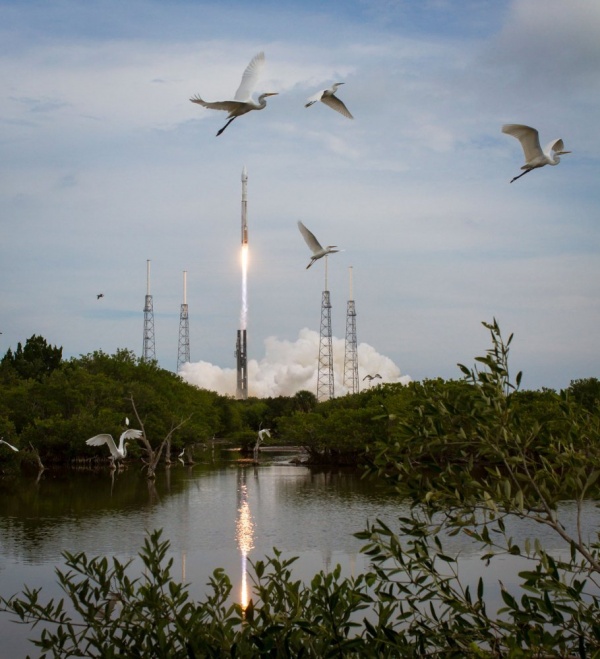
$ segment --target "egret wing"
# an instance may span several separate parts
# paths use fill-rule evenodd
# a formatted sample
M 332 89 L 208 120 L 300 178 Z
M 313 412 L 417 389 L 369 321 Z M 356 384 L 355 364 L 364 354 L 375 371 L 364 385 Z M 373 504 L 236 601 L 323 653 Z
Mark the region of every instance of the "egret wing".
M 338 98 L 334 94 L 329 96 L 324 96 L 320 99 L 324 104 L 348 118 L 353 119 L 352 114 L 348 110 L 344 103 Z
M 229 112 L 236 112 L 240 106 L 244 104 L 239 101 L 234 100 L 226 101 L 208 102 L 204 101 L 201 97 L 197 95 L 189 100 L 194 103 L 199 104 L 206 108 L 210 109 L 221 110 Z
M 321 245 L 316 238 L 313 233 L 306 228 L 301 221 L 298 221 L 298 226 L 301 233 L 306 243 L 313 253 L 316 253 L 323 250 Z
M 99 434 L 87 440 L 86 443 L 89 446 L 99 446 L 107 444 L 111 453 L 115 457 L 119 457 L 116 445 L 111 435 L 109 434 Z
M 502 132 L 510 135 L 519 140 L 524 152 L 526 163 L 543 155 L 539 140 L 539 134 L 537 130 L 529 126 L 516 124 L 507 124 L 502 127 Z
M 307 99 L 307 104 L 306 102 L 305 107 L 309 107 L 322 99 L 323 93 L 327 90 L 321 90 L 316 93 Z
M 265 60 L 264 52 L 259 52 L 250 62 L 245 70 L 240 84 L 234 97 L 235 101 L 246 101 L 250 100 L 255 89 L 261 72 L 264 66 Z
M 135 439 L 139 438 L 143 436 L 143 432 L 141 430 L 135 429 L 127 429 L 121 436 L 122 439 Z
M 565 153 L 570 153 L 564 151 L 564 145 L 563 140 L 559 138 L 552 141 L 548 143 L 544 149 L 544 152 L 549 155 L 552 151 L 558 154 Z
M 19 449 L 2 439 L 0 439 L 0 444 L 4 444 L 14 451 L 18 453 Z

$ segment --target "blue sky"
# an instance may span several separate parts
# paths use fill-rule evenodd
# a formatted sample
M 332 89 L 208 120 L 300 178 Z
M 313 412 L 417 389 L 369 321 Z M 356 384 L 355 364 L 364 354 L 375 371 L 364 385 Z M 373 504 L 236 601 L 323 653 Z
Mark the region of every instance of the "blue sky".
M 596 128 L 600 93 L 600 5 L 585 0 L 431 1 L 207 3 L 201 2 L 65 2 L 0 2 L 0 245 L 0 353 L 37 333 L 64 348 L 65 357 L 126 347 L 141 353 L 146 260 L 151 258 L 157 357 L 164 368 L 175 369 L 183 270 L 187 270 L 192 362 L 202 362 L 193 380 L 210 387 L 217 376 L 230 379 L 240 307 L 239 228 L 242 167 L 248 170 L 250 249 L 248 347 L 258 395 L 291 391 L 281 383 L 290 378 L 310 388 L 313 343 L 319 327 L 323 263 L 305 271 L 309 253 L 295 225 L 299 219 L 325 244 L 336 244 L 346 250 L 329 258 L 333 334 L 343 340 L 349 267 L 353 266 L 358 338 L 365 354 L 361 373 L 384 365 L 388 378 L 460 377 L 456 362 L 468 363 L 489 346 L 481 321 L 497 318 L 505 334 L 513 333 L 513 370 L 524 370 L 523 386 L 563 388 L 573 379 L 598 375 L 599 265 L 600 139 Z M 222 136 L 214 136 L 227 117 L 188 102 L 192 95 L 218 101 L 233 97 L 246 64 L 262 49 L 268 62 L 257 91 L 277 91 L 266 109 L 235 120 Z M 556 167 L 544 167 L 509 185 L 524 161 L 518 141 L 500 132 L 503 123 L 525 123 L 539 129 L 543 144 L 558 136 L 572 152 Z M 346 83 L 338 92 L 356 119 L 352 122 L 320 104 L 304 109 L 306 97 L 338 80 Z

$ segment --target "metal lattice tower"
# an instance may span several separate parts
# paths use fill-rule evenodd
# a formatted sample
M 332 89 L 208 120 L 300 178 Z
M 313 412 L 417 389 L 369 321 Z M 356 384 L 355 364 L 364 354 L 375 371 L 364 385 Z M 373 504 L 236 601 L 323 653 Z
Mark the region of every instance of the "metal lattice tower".
M 189 323 L 187 296 L 187 271 L 183 271 L 183 302 L 181 305 L 179 331 L 178 347 L 177 366 L 177 373 L 183 364 L 191 361 L 190 356 Z
M 347 303 L 346 326 L 345 345 L 344 368 L 344 374 L 343 383 L 347 393 L 354 394 L 359 392 L 358 360 L 357 345 L 356 322 L 356 316 L 355 303 L 353 298 L 352 273 L 352 266 L 350 266 L 349 271 L 350 295 Z
M 150 260 L 147 260 L 147 290 L 145 298 L 144 315 L 143 349 L 142 356 L 144 361 L 156 360 L 155 343 L 154 319 L 152 295 L 150 293 Z
M 317 392 L 317 400 L 322 401 L 334 398 L 334 379 L 333 362 L 332 339 L 330 293 L 327 289 L 327 256 L 325 256 L 325 289 L 322 293 L 320 335 Z

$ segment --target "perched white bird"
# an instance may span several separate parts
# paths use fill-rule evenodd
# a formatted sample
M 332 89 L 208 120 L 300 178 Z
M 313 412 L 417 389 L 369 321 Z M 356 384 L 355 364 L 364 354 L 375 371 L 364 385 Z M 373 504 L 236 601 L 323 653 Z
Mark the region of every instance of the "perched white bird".
M 265 59 L 264 53 L 260 52 L 251 60 L 244 73 L 240 84 L 237 90 L 233 100 L 227 101 L 206 102 L 198 95 L 190 99 L 191 102 L 199 104 L 208 109 L 223 110 L 229 112 L 227 123 L 216 134 L 218 137 L 236 117 L 243 115 L 253 110 L 260 110 L 266 107 L 266 97 L 276 95 L 278 93 L 263 93 L 258 98 L 258 102 L 253 99 L 252 96 L 264 65 Z
M 298 221 L 298 227 L 306 243 L 313 253 L 310 263 L 306 267 L 308 270 L 314 262 L 330 253 L 334 253 L 339 251 L 335 245 L 329 245 L 325 248 L 323 248 L 316 238 L 313 233 L 306 228 L 301 221 Z
M 118 448 L 110 434 L 99 434 L 85 441 L 88 446 L 99 446 L 107 444 L 109 448 L 113 462 L 116 460 L 121 460 L 125 458 L 127 454 L 126 442 L 130 439 L 136 439 L 142 436 L 143 434 L 141 430 L 133 429 L 129 429 L 121 434 Z
M 18 453 L 19 449 L 7 442 L 2 438 L 0 438 L 0 444 L 4 444 L 14 451 Z
M 513 178 L 510 182 L 511 183 L 524 175 L 533 169 L 539 168 L 548 165 L 557 165 L 560 161 L 559 155 L 571 153 L 570 151 L 565 151 L 562 139 L 555 139 L 548 143 L 543 150 L 540 145 L 539 134 L 537 130 L 529 126 L 516 124 L 507 124 L 502 127 L 502 132 L 512 136 L 519 140 L 523 149 L 526 163 L 520 169 L 526 170 L 521 174 Z
M 259 450 L 260 445 L 264 439 L 265 435 L 269 437 L 271 436 L 270 429 L 259 429 L 257 439 L 253 452 L 254 460 L 256 461 L 258 460 Z
M 305 107 L 309 107 L 315 103 L 320 101 L 329 107 L 335 110 L 347 118 L 353 119 L 352 115 L 348 110 L 344 103 L 334 95 L 338 87 L 345 83 L 340 82 L 334 84 L 328 89 L 321 90 L 312 96 L 308 98 Z
M 257 443 L 263 442 L 264 441 L 264 437 L 265 435 L 269 437 L 271 437 L 270 429 L 263 429 L 258 431 L 258 436 Z

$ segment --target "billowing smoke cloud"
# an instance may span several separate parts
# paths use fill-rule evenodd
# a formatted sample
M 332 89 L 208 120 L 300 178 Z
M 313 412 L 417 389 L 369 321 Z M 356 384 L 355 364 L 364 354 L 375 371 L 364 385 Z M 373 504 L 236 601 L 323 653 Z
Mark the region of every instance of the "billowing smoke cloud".
M 260 360 L 248 360 L 248 388 L 250 396 L 259 397 L 291 396 L 302 389 L 316 393 L 318 369 L 319 333 L 306 328 L 301 330 L 296 341 L 292 342 L 270 337 L 265 340 L 265 356 Z M 193 363 L 186 363 L 181 368 L 180 375 L 188 383 L 226 395 L 234 396 L 236 391 L 236 368 L 222 368 L 203 361 Z M 410 376 L 401 376 L 399 368 L 389 358 L 379 354 L 373 347 L 363 342 L 358 345 L 359 381 L 361 391 L 369 386 L 368 381 L 362 381 L 365 376 L 379 374 L 382 378 L 373 380 L 373 384 L 399 382 L 406 383 L 410 381 Z M 336 397 L 346 393 L 343 382 L 345 340 L 333 337 L 332 341 L 335 388 Z

